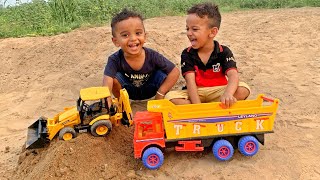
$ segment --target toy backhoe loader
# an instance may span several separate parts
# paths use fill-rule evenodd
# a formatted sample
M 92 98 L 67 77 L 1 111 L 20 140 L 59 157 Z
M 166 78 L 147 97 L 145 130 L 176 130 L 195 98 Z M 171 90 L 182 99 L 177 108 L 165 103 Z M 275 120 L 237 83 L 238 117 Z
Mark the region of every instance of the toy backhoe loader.
M 52 118 L 41 117 L 30 126 L 28 128 L 26 147 L 28 149 L 40 148 L 45 146 L 48 143 L 58 134 L 59 139 L 64 140 L 69 140 L 75 137 L 77 133 L 90 131 L 93 136 L 105 136 L 109 134 L 112 129 L 112 126 L 117 126 L 121 123 L 129 126 L 133 123 L 132 119 L 133 117 L 128 94 L 125 89 L 120 90 L 120 95 L 119 99 L 116 98 L 112 99 L 112 103 L 109 107 L 107 99 L 111 96 L 108 87 L 92 87 L 83 89 L 80 92 L 80 96 L 77 102 L 77 106 L 71 107 L 65 107 L 63 112 L 58 113 Z

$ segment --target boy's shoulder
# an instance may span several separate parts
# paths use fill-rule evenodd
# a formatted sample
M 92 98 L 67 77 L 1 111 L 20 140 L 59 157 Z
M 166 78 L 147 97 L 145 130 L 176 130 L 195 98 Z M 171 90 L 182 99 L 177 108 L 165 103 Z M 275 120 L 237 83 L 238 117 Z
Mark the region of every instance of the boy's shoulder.
M 123 58 L 123 53 L 122 49 L 119 49 L 119 50 L 115 52 L 110 55 L 109 54 L 109 59 L 113 59 L 116 60 L 121 59 L 122 56 Z
M 159 52 L 151 48 L 145 47 L 144 48 L 145 52 L 149 54 L 157 54 L 155 55 L 161 54 Z
M 161 59 L 165 57 L 162 55 L 162 54 L 155 50 L 150 48 L 144 47 L 146 55 L 147 60 L 148 59 L 151 59 L 156 60 L 160 58 Z

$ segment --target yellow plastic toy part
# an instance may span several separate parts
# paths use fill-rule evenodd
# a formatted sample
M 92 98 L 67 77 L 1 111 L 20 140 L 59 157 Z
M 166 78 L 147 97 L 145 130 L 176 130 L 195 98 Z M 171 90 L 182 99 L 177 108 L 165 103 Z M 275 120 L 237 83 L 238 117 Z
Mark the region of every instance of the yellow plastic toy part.
M 108 87 L 104 86 L 106 87 L 93 87 L 82 89 L 80 91 L 80 96 L 82 100 L 86 101 L 97 100 L 108 97 L 110 96 L 110 92 Z
M 167 140 L 174 140 L 179 139 L 208 137 L 234 134 L 246 134 L 251 133 L 256 134 L 273 132 L 274 121 L 279 101 L 278 99 L 265 98 L 263 94 L 261 94 L 254 100 L 247 100 L 239 101 L 229 108 L 225 109 L 222 107 L 220 102 L 182 105 L 175 105 L 168 100 L 153 100 L 148 102 L 147 109 L 151 112 L 161 112 L 162 114 L 167 137 Z M 269 101 L 269 105 L 262 104 L 265 101 Z

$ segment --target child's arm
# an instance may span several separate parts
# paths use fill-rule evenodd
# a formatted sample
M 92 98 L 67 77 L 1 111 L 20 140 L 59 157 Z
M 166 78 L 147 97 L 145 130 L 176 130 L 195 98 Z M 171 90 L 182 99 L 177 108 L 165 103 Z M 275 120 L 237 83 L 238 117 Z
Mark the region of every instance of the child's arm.
M 155 99 L 163 99 L 165 94 L 174 86 L 177 81 L 179 77 L 180 73 L 179 69 L 176 67 L 175 66 L 167 76 L 163 83 L 162 84 L 159 88 L 157 93 L 155 97 Z
M 195 80 L 195 73 L 187 73 L 185 76 L 186 83 L 187 87 L 188 95 L 192 104 L 202 103 L 201 102 L 198 94 L 197 87 Z
M 239 81 L 239 76 L 237 70 L 233 69 L 232 69 L 227 72 L 228 82 L 226 89 L 224 93 L 220 98 L 220 101 L 224 104 L 226 108 L 228 108 L 238 100 L 234 97 L 234 94 L 236 91 L 238 87 Z
M 110 94 L 112 94 L 113 80 L 114 79 L 108 76 L 104 75 L 103 80 L 103 86 L 107 86 L 109 88 Z M 112 100 L 111 96 L 107 98 L 109 109 L 112 103 Z
M 107 86 L 109 89 L 110 93 L 112 93 L 113 82 L 113 78 L 106 75 L 104 75 L 103 80 L 103 86 Z

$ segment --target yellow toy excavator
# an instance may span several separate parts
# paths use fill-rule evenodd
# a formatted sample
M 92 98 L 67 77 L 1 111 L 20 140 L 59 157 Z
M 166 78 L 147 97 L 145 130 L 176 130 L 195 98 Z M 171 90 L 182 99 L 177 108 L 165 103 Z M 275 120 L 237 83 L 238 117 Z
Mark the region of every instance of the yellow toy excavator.
M 26 146 L 27 149 L 31 149 L 44 147 L 48 143 L 58 134 L 59 139 L 64 140 L 69 140 L 75 137 L 77 133 L 90 131 L 93 136 L 105 136 L 109 134 L 113 126 L 117 126 L 121 123 L 129 126 L 133 124 L 132 117 L 133 119 L 132 111 L 129 100 L 129 95 L 125 89 L 120 90 L 120 99 L 114 98 L 111 105 L 108 104 L 107 98 L 111 98 L 110 90 L 106 87 L 91 87 L 89 88 L 81 89 L 79 98 L 77 102 L 77 106 L 71 107 L 65 107 L 63 112 L 58 113 L 52 118 L 41 117 L 30 126 L 28 128 L 28 132 Z

